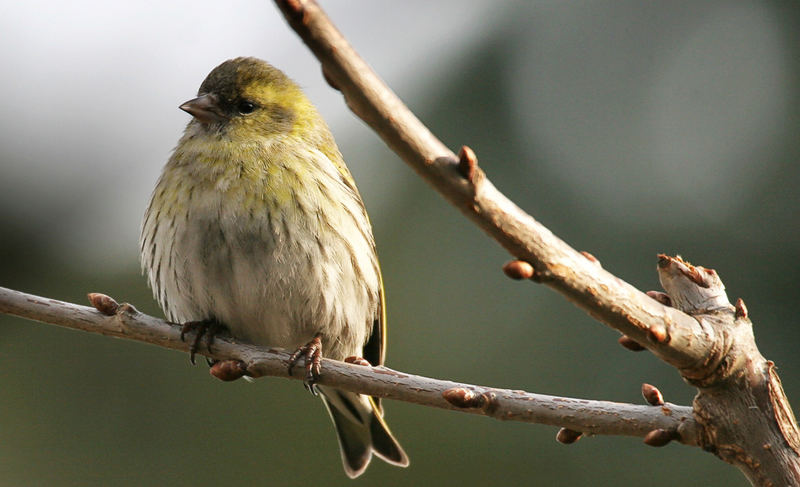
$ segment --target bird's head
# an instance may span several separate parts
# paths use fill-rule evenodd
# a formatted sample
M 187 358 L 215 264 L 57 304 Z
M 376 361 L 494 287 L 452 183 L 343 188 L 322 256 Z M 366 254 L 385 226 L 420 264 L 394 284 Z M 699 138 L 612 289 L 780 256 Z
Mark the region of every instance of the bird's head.
M 193 116 L 195 121 L 208 131 L 223 133 L 231 138 L 252 138 L 292 132 L 299 123 L 308 120 L 315 120 L 319 118 L 313 106 L 297 85 L 282 72 L 264 61 L 250 57 L 240 57 L 224 62 L 211 71 L 201 85 L 197 97 L 183 104 L 179 107 Z

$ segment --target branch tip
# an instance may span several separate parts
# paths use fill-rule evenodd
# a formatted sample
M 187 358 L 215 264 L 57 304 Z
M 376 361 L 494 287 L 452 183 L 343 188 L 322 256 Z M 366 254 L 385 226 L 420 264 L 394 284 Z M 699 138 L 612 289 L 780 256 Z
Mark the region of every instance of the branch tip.
M 721 285 L 720 279 L 715 270 L 693 265 L 684 259 L 679 255 L 672 257 L 662 254 L 658 254 L 658 268 L 662 270 L 681 274 L 698 286 L 702 288 L 710 288 L 714 285 Z
M 646 350 L 646 348 L 631 338 L 626 335 L 622 335 L 618 340 L 618 343 L 625 348 L 631 351 L 638 352 Z
M 532 265 L 526 261 L 518 260 L 512 260 L 503 265 L 503 272 L 510 278 L 516 280 L 531 279 L 535 276 L 535 271 Z
M 591 262 L 596 264 L 601 267 L 603 267 L 602 266 L 599 260 L 594 256 L 590 253 L 586 251 L 580 251 L 581 254 Z
M 644 443 L 650 446 L 657 447 L 661 447 L 666 445 L 673 440 L 678 439 L 678 433 L 673 431 L 662 429 L 654 429 L 649 432 L 644 438 Z
M 478 164 L 477 157 L 473 150 L 465 145 L 460 148 L 458 158 L 459 160 L 458 165 L 458 169 L 461 175 L 471 183 L 474 184 Z
M 119 303 L 109 296 L 101 293 L 88 293 L 87 296 L 91 305 L 101 313 L 108 316 L 112 316 L 116 314 L 120 307 Z
M 705 288 L 709 288 L 711 284 L 708 279 L 717 273 L 712 269 L 706 269 L 702 267 L 696 267 L 692 266 L 686 274 L 688 278 L 689 278 L 699 286 Z
M 558 432 L 556 436 L 557 441 L 563 444 L 571 444 L 576 442 L 582 437 L 582 433 L 578 431 L 573 430 L 566 428 L 561 428 Z
M 299 0 L 277 0 L 277 2 L 280 6 L 284 7 L 284 10 L 297 16 L 303 14 L 304 8 L 303 2 Z
M 642 395 L 647 402 L 651 405 L 656 406 L 661 406 L 665 404 L 663 396 L 659 389 L 652 385 L 647 383 L 643 383 L 641 389 Z
M 325 66 L 326 65 L 322 65 L 322 73 L 323 77 L 328 84 L 334 89 L 341 92 L 341 90 L 339 86 L 333 78 L 329 73 Z
M 735 305 L 735 318 L 740 319 L 748 318 L 748 310 L 742 298 L 737 298 Z
M 648 332 L 648 337 L 652 342 L 660 344 L 664 344 L 669 342 L 669 337 L 666 330 L 664 326 L 654 324 L 649 327 Z
M 459 408 L 465 408 L 489 410 L 493 408 L 493 404 L 496 400 L 496 396 L 492 393 L 481 393 L 468 389 L 460 387 L 448 389 L 442 392 L 443 398 L 453 405 Z
M 343 361 L 346 363 L 362 366 L 372 367 L 371 363 L 362 357 L 356 356 L 352 356 L 345 358 Z
M 248 374 L 246 364 L 240 360 L 222 360 L 214 363 L 209 369 L 209 374 L 220 380 L 227 382 L 236 380 Z

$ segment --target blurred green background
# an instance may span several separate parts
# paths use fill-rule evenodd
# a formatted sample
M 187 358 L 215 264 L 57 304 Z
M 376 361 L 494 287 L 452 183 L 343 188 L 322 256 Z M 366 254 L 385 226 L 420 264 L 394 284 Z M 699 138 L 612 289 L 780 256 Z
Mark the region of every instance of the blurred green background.
M 795 2 L 762 1 L 392 2 L 323 2 L 345 35 L 420 117 L 453 149 L 470 144 L 494 183 L 518 204 L 579 250 L 589 250 L 611 271 L 641 289 L 657 289 L 656 253 L 675 253 L 719 272 L 732 298 L 745 298 L 763 354 L 777 363 L 789 398 L 800 405 L 800 329 L 796 325 L 799 240 L 800 174 L 800 10 Z M 509 256 L 433 192 L 350 113 L 321 77 L 317 63 L 269 2 L 19 2 L 0 1 L 0 109 L 0 285 L 82 304 L 88 291 L 103 292 L 161 316 L 138 269 L 137 239 L 140 219 L 157 176 L 189 117 L 175 107 L 193 96 L 206 73 L 224 59 L 251 54 L 268 60 L 299 81 L 330 123 L 370 210 L 386 279 L 390 328 L 389 367 L 440 378 L 560 395 L 639 403 L 641 382 L 657 384 L 671 403 L 690 404 L 693 394 L 673 370 L 646 353 L 631 354 L 616 344 L 617 333 L 593 321 L 546 287 L 509 281 L 499 270 Z M 388 401 L 387 418 L 413 460 L 409 469 L 395 469 L 378 461 L 355 483 L 342 474 L 334 433 L 322 406 L 298 382 L 273 379 L 227 384 L 212 379 L 204 366 L 190 366 L 186 355 L 0 315 L 0 486 L 144 485 L 452 485 L 470 483 L 615 486 L 748 485 L 736 469 L 699 450 L 675 444 L 656 450 L 630 438 L 586 438 L 569 447 L 554 442 L 556 428 L 499 421 Z

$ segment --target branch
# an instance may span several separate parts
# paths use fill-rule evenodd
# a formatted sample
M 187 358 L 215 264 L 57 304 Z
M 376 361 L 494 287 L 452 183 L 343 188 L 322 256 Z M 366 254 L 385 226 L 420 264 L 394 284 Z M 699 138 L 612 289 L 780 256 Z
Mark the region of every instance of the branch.
M 596 435 L 620 435 L 642 437 L 658 435 L 692 445 L 698 444 L 698 432 L 690 407 L 667 404 L 649 406 L 556 397 L 520 391 L 479 386 L 429 378 L 396 371 L 383 367 L 371 367 L 324 359 L 318 383 L 354 392 L 434 407 L 488 416 L 497 419 L 561 426 L 569 430 Z M 175 350 L 188 352 L 192 337 L 185 342 L 181 340 L 181 327 L 139 312 L 130 304 L 118 304 L 107 296 L 96 294 L 89 295 L 97 309 L 32 295 L 0 287 L 0 312 L 20 317 L 69 328 L 147 343 Z M 288 375 L 289 352 L 278 349 L 268 349 L 237 341 L 229 337 L 216 336 L 211 351 L 198 352 L 218 361 L 242 361 L 247 375 L 254 377 L 272 376 L 302 380 L 303 374 Z
M 710 350 L 702 344 L 687 345 L 702 331 L 697 321 L 673 308 L 663 306 L 629 284 L 601 268 L 597 260 L 573 249 L 498 191 L 478 165 L 476 156 L 470 148 L 463 147 L 458 157 L 432 134 L 357 54 L 317 4 L 311 0 L 275 0 L 290 24 L 321 62 L 324 76 L 334 88 L 341 91 L 349 108 L 368 124 L 409 165 L 455 206 L 518 259 L 532 264 L 534 272 L 533 279 L 554 288 L 591 315 L 648 348 L 659 357 L 674 366 L 682 367 L 701 361 Z M 672 328 L 669 343 L 647 343 L 651 326 L 668 327 Z
M 558 398 L 413 376 L 381 367 L 374 368 L 326 361 L 319 383 L 356 392 L 505 419 L 561 425 L 560 442 L 574 441 L 581 433 L 643 436 L 649 445 L 661 445 L 673 439 L 708 450 L 737 467 L 757 486 L 800 485 L 800 432 L 772 362 L 766 360 L 757 349 L 748 312 L 741 299 L 732 305 L 716 272 L 665 255 L 659 257 L 659 274 L 666 293 L 643 293 L 608 272 L 588 253 L 577 252 L 499 192 L 478 166 L 476 155 L 465 145 L 456 156 L 417 119 L 357 55 L 313 0 L 275 0 L 287 19 L 321 61 L 325 78 L 344 94 L 347 104 L 429 183 L 516 258 L 503 269 L 511 276 L 541 282 L 555 289 L 597 319 L 623 333 L 622 343 L 631 349 L 645 348 L 678 369 L 684 379 L 699 390 L 691 409 L 662 403 L 656 390 L 644 391 L 652 407 Z M 180 340 L 180 328 L 101 295 L 91 296 L 96 310 L 0 288 L 0 312 L 97 333 L 137 340 L 186 351 L 189 347 Z M 219 338 L 208 356 L 236 366 L 253 377 L 268 375 L 288 377 L 288 353 Z
M 659 256 L 659 274 L 666 293 L 643 293 L 603 269 L 591 254 L 577 252 L 499 192 L 478 166 L 476 154 L 464 145 L 457 157 L 420 122 L 351 47 L 314 0 L 275 0 L 288 22 L 321 62 L 324 76 L 332 86 L 342 92 L 348 106 L 374 130 L 407 163 L 448 200 L 517 258 L 503 269 L 512 277 L 529 278 L 552 287 L 597 319 L 624 334 L 620 343 L 632 349 L 645 348 L 680 371 L 683 377 L 698 389 L 692 413 L 702 426 L 700 446 L 739 468 L 754 485 L 800 485 L 800 432 L 774 368 L 758 351 L 744 304 L 739 300 L 736 307 L 729 303 L 721 281 L 713 270 L 693 266 L 677 258 Z

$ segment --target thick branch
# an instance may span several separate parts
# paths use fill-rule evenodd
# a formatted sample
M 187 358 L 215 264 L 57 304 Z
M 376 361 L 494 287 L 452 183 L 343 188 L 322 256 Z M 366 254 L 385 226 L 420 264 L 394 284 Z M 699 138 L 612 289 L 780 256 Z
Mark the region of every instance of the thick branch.
M 708 352 L 707 343 L 696 339 L 704 333 L 697 321 L 675 309 L 662 305 L 627 283 L 602 269 L 598 263 L 573 249 L 499 192 L 479 168 L 474 154 L 467 148 L 457 157 L 425 127 L 359 56 L 313 0 L 275 0 L 291 25 L 319 59 L 325 76 L 334 87 L 342 92 L 349 107 L 375 130 L 385 142 L 440 193 L 517 258 L 531 263 L 535 270 L 535 279 L 556 289 L 591 315 L 652 350 L 656 355 L 676 367 L 687 367 L 702 361 Z M 659 342 L 648 342 L 650 328 L 655 325 L 669 331 L 669 339 Z
M 364 394 L 493 417 L 497 419 L 554 425 L 589 434 L 618 435 L 645 437 L 653 430 L 665 430 L 676 440 L 692 445 L 697 444 L 698 436 L 691 408 L 669 404 L 649 406 L 565 398 L 459 383 L 413 375 L 381 367 L 370 367 L 323 359 L 322 373 L 317 383 Z M 0 312 L 55 325 L 148 343 L 176 350 L 189 351 L 189 344 L 180 339 L 181 327 L 139 312 L 127 304 L 118 305 L 107 297 L 105 313 L 92 308 L 32 295 L 0 287 Z M 282 350 L 261 348 L 220 336 L 215 339 L 211 353 L 204 350 L 198 352 L 218 360 L 241 360 L 245 364 L 248 374 L 254 377 L 269 376 L 302 379 L 303 374 L 288 375 L 288 353 Z M 466 390 L 484 399 L 474 407 L 469 404 L 451 399 Z M 446 390 L 451 398 L 445 399 Z
M 596 318 L 626 335 L 622 342 L 629 348 L 645 347 L 666 362 L 678 368 L 683 377 L 699 389 L 694 405 L 694 414 L 701 425 L 701 446 L 740 468 L 755 485 L 800 485 L 800 432 L 772 364 L 758 352 L 744 305 L 732 307 L 715 272 L 661 255 L 658 269 L 666 292 L 647 295 L 602 269 L 595 258 L 575 251 L 505 197 L 491 183 L 478 166 L 475 154 L 465 145 L 457 157 L 414 116 L 349 45 L 314 0 L 275 0 L 290 24 L 320 60 L 326 80 L 342 92 L 349 107 L 378 133 L 380 137 L 430 184 L 520 261 L 504 268 L 511 277 L 527 277 L 553 287 Z

